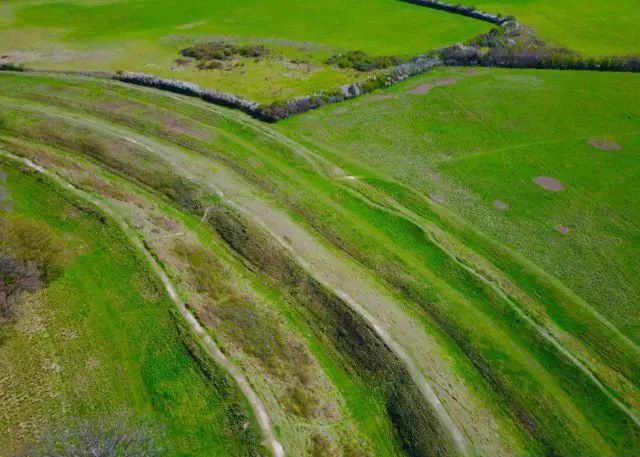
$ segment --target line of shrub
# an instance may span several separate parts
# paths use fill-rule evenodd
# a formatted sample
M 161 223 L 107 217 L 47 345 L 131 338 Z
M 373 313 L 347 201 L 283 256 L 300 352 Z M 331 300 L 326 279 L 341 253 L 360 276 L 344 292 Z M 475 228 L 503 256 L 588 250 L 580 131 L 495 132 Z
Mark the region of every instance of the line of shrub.
M 165 78 L 142 73 L 119 72 L 111 76 L 112 78 L 120 81 L 137 85 L 149 87 L 181 94 L 198 97 L 205 101 L 219 105 L 237 109 L 259 119 L 263 117 L 258 103 L 230 94 L 215 90 L 202 88 L 196 84 L 183 81 Z
M 260 107 L 262 119 L 273 122 L 287 118 L 293 115 L 316 109 L 327 104 L 334 103 L 357 97 L 375 90 L 393 85 L 403 81 L 412 76 L 426 72 L 441 64 L 440 60 L 437 56 L 429 57 L 421 55 L 393 68 L 389 72 L 347 85 L 341 86 L 338 90 L 322 92 L 285 101 L 279 101 Z
M 384 74 L 371 77 L 365 80 L 342 86 L 336 90 L 319 92 L 315 94 L 269 104 L 261 104 L 234 95 L 200 87 L 196 84 L 178 80 L 163 78 L 142 73 L 117 73 L 110 76 L 114 79 L 124 82 L 196 97 L 211 103 L 237 109 L 246 113 L 257 119 L 268 122 L 275 122 L 325 105 L 342 101 L 362 95 L 400 82 L 412 76 L 426 72 L 441 64 L 440 58 L 433 56 L 429 57 L 420 55 L 394 67 Z
M 592 57 L 588 58 L 562 48 L 550 48 L 543 45 L 533 44 L 505 47 L 500 46 L 486 49 L 476 45 L 469 45 L 460 44 L 439 50 L 437 54 L 447 66 L 482 66 L 493 67 L 550 69 L 604 71 L 629 72 L 640 72 L 640 57 L 629 56 L 625 57 Z
M 621 57 L 604 56 L 587 58 L 576 52 L 566 48 L 552 46 L 539 39 L 531 28 L 520 24 L 515 21 L 507 21 L 499 28 L 494 28 L 490 31 L 479 35 L 463 44 L 458 44 L 441 49 L 431 53 L 442 59 L 443 63 L 450 66 L 485 66 L 492 67 L 587 70 L 596 71 L 615 71 L 640 72 L 640 57 L 631 56 Z
M 513 16 L 503 17 L 499 14 L 488 13 L 476 10 L 475 6 L 453 5 L 448 3 L 435 0 L 403 0 L 403 1 L 414 4 L 453 13 L 500 25 L 509 20 L 513 20 Z

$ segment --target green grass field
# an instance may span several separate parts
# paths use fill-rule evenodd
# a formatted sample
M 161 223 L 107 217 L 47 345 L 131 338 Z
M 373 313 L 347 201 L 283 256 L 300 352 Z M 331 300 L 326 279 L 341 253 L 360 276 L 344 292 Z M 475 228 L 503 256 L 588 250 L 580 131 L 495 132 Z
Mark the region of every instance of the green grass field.
M 636 304 L 640 298 L 640 278 L 637 261 L 639 232 L 636 221 L 640 218 L 638 193 L 628 191 L 639 184 L 637 158 L 640 150 L 639 101 L 640 80 L 635 75 L 571 72 L 495 70 L 442 70 L 397 86 L 382 95 L 377 93 L 336 107 L 330 107 L 283 122 L 280 129 L 322 149 L 342 165 L 353 164 L 365 180 L 370 172 L 402 182 L 423 196 L 431 196 L 554 274 L 635 340 L 640 342 L 640 317 Z M 545 190 L 531 180 L 539 175 L 560 179 L 565 189 L 559 192 Z
M 11 216 L 43 221 L 64 240 L 69 259 L 63 275 L 43 290 L 27 296 L 18 304 L 16 317 L 0 329 L 0 351 L 2 414 L 0 418 L 0 455 L 10 457 L 49 428 L 73 419 L 112 414 L 123 408 L 127 408 L 165 430 L 161 444 L 170 456 L 187 456 L 212 454 L 247 455 L 256 450 L 259 438 L 252 425 L 243 431 L 246 412 L 243 399 L 220 369 L 209 365 L 209 378 L 187 349 L 189 333 L 178 333 L 178 320 L 171 314 L 172 305 L 144 261 L 130 248 L 124 234 L 85 204 L 31 173 L 18 170 L 12 162 L 2 160 L 0 167 L 4 177 L 0 184 L 5 190 Z
M 0 54 L 34 68 L 62 70 L 84 70 L 137 71 L 194 82 L 206 87 L 234 93 L 260 101 L 286 99 L 324 89 L 333 89 L 360 76 L 328 66 L 324 62 L 331 54 L 340 50 L 360 50 L 375 55 L 397 54 L 411 56 L 473 37 L 489 28 L 486 23 L 392 0 L 385 0 L 311 3 L 298 0 L 288 2 L 285 10 L 278 1 L 215 1 L 192 0 L 179 6 L 169 1 L 117 2 L 4 2 L 0 7 Z M 194 65 L 182 66 L 175 63 L 179 50 L 197 41 L 225 40 L 242 43 L 263 44 L 272 51 L 266 60 L 240 59 L 241 65 L 225 70 L 197 70 Z
M 467 446 L 476 455 L 635 455 L 640 447 L 637 412 L 640 408 L 637 296 L 637 195 L 629 190 L 636 184 L 637 126 L 636 79 L 626 74 L 450 69 L 413 79 L 394 88 L 296 117 L 272 127 L 240 114 L 184 97 L 93 79 L 11 74 L 0 74 L 1 142 L 15 154 L 24 155 L 111 200 L 124 214 L 187 294 L 198 315 L 256 386 L 290 455 L 322 456 L 316 432 L 326 437 L 335 456 L 354 455 L 347 445 L 356 435 L 362 455 L 457 455 Z M 283 406 L 282 388 L 290 386 L 269 373 L 255 348 L 241 346 L 245 341 L 279 341 L 278 328 L 237 317 L 266 312 L 284 329 L 288 343 L 304 342 L 328 389 L 302 383 L 308 393 L 338 406 L 339 419 L 325 411 L 305 418 Z M 223 313 L 232 299 L 197 287 L 198 260 L 192 256 L 187 264 L 170 254 L 170 240 L 178 235 L 210 251 L 232 273 L 210 277 L 219 290 L 237 283 L 256 306 L 236 308 L 237 313 Z M 447 413 L 434 414 L 433 402 L 410 386 L 429 384 Z M 85 179 L 94 175 L 137 196 L 124 198 L 103 183 Z M 302 354 L 293 346 L 276 344 L 275 358 Z M 459 432 L 466 444 L 453 446 L 448 440 Z M 160 222 L 157 212 L 181 222 L 177 225 Z M 243 329 L 247 336 L 234 339 L 234 329 Z M 562 98 L 562 105 L 550 110 L 551 101 Z
M 640 80 L 636 73 L 451 67 L 443 66 L 396 84 L 400 72 L 362 84 L 363 91 L 381 89 L 270 124 L 196 98 L 99 77 L 93 71 L 134 71 L 187 81 L 266 104 L 338 88 L 371 77 L 411 56 L 465 41 L 494 27 L 488 23 L 398 0 L 306 1 L 249 0 L 129 1 L 121 0 L 8 0 L 0 3 L 0 286 L 0 457 L 13 457 L 44 432 L 87 418 L 116 416 L 125 409 L 155 427 L 165 456 L 294 457 L 425 457 L 564 456 L 637 457 L 640 453 Z M 591 56 L 640 55 L 639 8 L 631 1 L 482 0 L 473 6 L 488 12 L 513 15 L 545 42 Z M 504 35 L 478 37 L 497 54 L 525 63 L 534 37 L 526 31 L 517 36 L 505 26 Z M 19 273 L 27 285 L 14 304 L 12 295 Z M 9 71 L 16 62 L 34 71 Z
M 595 0 L 582 1 L 578 0 L 477 0 L 468 2 L 484 11 L 514 15 L 521 22 L 534 28 L 540 38 L 558 46 L 564 46 L 589 56 L 630 55 L 640 55 L 640 32 L 636 26 L 640 15 L 638 4 L 633 0 L 617 0 L 606 2 Z

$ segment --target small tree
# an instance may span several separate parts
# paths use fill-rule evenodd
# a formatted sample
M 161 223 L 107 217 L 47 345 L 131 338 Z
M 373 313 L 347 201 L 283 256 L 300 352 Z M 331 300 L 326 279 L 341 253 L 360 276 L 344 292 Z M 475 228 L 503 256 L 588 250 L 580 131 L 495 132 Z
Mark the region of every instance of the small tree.
M 56 278 L 62 271 L 65 260 L 65 254 L 63 241 L 49 226 L 42 222 L 21 218 L 0 218 L 0 316 L 5 318 L 10 314 L 12 306 L 21 292 L 32 292 L 38 290 L 46 283 Z
M 163 450 L 159 447 L 160 431 L 135 416 L 126 409 L 112 415 L 89 419 L 77 419 L 66 425 L 52 429 L 42 435 L 35 446 L 24 453 L 24 457 L 159 457 L 163 455 Z

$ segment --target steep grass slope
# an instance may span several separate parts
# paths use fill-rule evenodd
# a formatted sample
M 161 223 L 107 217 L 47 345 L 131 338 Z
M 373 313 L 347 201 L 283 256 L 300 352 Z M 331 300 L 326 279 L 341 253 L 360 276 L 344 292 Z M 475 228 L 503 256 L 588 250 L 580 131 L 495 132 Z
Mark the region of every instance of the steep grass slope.
M 133 207 L 123 210 L 182 288 L 198 314 L 251 379 L 268 406 L 282 442 L 291 455 L 330 447 L 338 456 L 356 452 L 393 455 L 447 455 L 476 453 L 482 455 L 636 455 L 640 446 L 638 413 L 640 352 L 629 328 L 593 310 L 597 303 L 581 298 L 582 289 L 569 290 L 548 264 L 534 264 L 498 236 L 489 237 L 437 201 L 450 202 L 445 186 L 430 200 L 420 188 L 402 184 L 402 174 L 390 180 L 381 161 L 365 168 L 350 143 L 367 122 L 355 115 L 347 133 L 335 126 L 335 150 L 315 138 L 335 116 L 348 117 L 348 112 L 334 110 L 356 105 L 372 109 L 395 101 L 410 110 L 413 98 L 421 100 L 445 90 L 443 79 L 417 84 L 416 94 L 405 94 L 400 88 L 284 123 L 280 128 L 294 133 L 294 126 L 316 125 L 298 135 L 307 147 L 275 130 L 237 113 L 178 96 L 91 79 L 2 74 L 2 147 L 32 158 L 111 200 L 116 209 L 127 203 L 107 186 L 82 178 L 84 170 L 156 202 L 147 216 L 134 217 Z M 185 241 L 215 253 L 233 272 L 211 281 L 224 285 L 237 274 L 249 281 L 248 295 L 262 297 L 264 301 L 238 299 L 200 284 L 192 249 L 171 245 L 185 235 L 184 227 L 192 227 Z M 268 372 L 270 356 L 286 359 L 280 355 L 301 354 L 323 382 L 292 385 L 278 380 L 278 370 Z M 384 138 L 384 127 L 397 125 L 364 109 L 374 127 L 362 131 L 388 148 L 395 137 Z M 261 335 L 283 331 L 287 342 L 261 358 L 260 349 Z M 521 82 L 537 82 L 530 72 L 488 72 Z M 603 138 L 600 130 L 592 144 L 611 149 L 619 137 Z M 405 143 L 385 162 L 401 168 Z M 160 209 L 181 223 L 163 223 L 152 215 Z M 309 416 L 303 414 L 304 398 L 315 398 Z M 263 313 L 272 313 L 268 319 L 236 319 Z M 255 278 L 271 290 L 256 294 Z M 242 313 L 224 311 L 227 303 L 243 308 Z M 279 321 L 281 330 L 254 324 Z M 544 179 L 537 183 L 554 189 L 558 182 Z M 541 195 L 563 195 L 556 191 L 539 188 Z M 404 125 L 411 134 L 411 116 L 404 115 Z M 494 137 L 477 128 L 479 139 Z M 311 351 L 291 350 L 300 342 Z M 498 176 L 494 181 L 507 181 L 511 176 Z M 288 397 L 297 407 L 286 409 Z M 461 109 L 474 120 L 473 110 Z M 440 184 L 448 185 L 442 170 Z M 412 119 L 422 124 L 422 113 Z M 355 451 L 346 444 L 359 443 Z

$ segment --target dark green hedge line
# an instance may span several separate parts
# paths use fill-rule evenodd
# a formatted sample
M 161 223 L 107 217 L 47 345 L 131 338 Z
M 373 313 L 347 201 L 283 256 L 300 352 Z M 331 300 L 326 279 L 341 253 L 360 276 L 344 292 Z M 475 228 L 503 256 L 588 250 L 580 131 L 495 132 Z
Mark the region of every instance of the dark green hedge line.
M 474 6 L 466 6 L 457 4 L 455 5 L 435 0 L 403 0 L 403 1 L 414 4 L 457 14 L 500 25 L 509 20 L 513 20 L 513 17 L 509 16 L 504 18 L 499 14 L 488 13 L 476 10 Z

